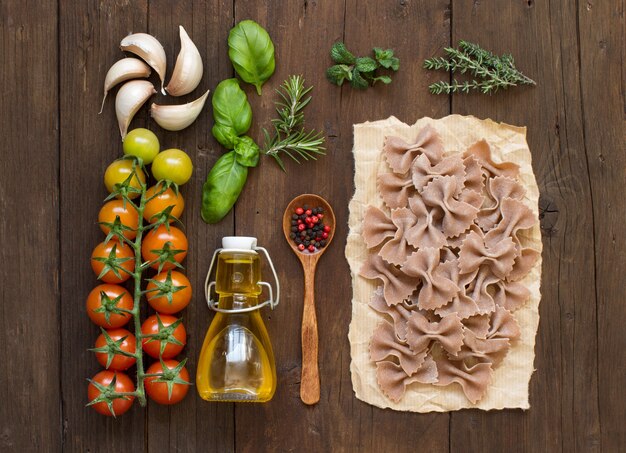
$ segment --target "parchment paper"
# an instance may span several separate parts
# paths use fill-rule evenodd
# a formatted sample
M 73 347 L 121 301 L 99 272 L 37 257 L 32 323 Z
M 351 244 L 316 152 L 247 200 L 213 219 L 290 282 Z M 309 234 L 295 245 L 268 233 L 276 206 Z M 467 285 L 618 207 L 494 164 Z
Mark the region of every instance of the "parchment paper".
M 458 384 L 441 387 L 416 383 L 409 385 L 406 393 L 399 403 L 394 403 L 383 395 L 376 382 L 375 365 L 369 358 L 369 344 L 374 328 L 384 318 L 367 305 L 378 283 L 358 276 L 358 272 L 367 255 L 367 250 L 361 235 L 363 214 L 368 204 L 383 208 L 382 200 L 377 192 L 376 181 L 379 170 L 390 171 L 383 160 L 382 148 L 385 135 L 400 136 L 410 143 L 414 141 L 419 130 L 429 123 L 442 135 L 445 151 L 462 153 L 469 145 L 484 138 L 491 144 L 495 161 L 512 161 L 521 166 L 520 180 L 527 190 L 525 202 L 537 216 L 539 191 L 531 166 L 531 154 L 525 139 L 526 129 L 467 116 L 452 115 L 441 119 L 422 118 L 410 127 L 393 117 L 384 120 L 354 125 L 355 193 L 350 203 L 349 232 L 345 253 L 351 269 L 353 290 L 352 317 L 348 335 L 351 347 L 351 372 L 353 388 L 358 399 L 382 408 L 419 412 L 442 412 L 468 408 L 476 408 L 485 410 L 509 408 L 529 409 L 528 385 L 533 371 L 535 337 L 539 319 L 541 258 L 523 282 L 531 291 L 530 300 L 514 314 L 521 330 L 521 336 L 495 371 L 492 383 L 485 397 L 474 406 L 467 400 Z M 523 244 L 541 251 L 542 247 L 539 223 L 522 237 Z

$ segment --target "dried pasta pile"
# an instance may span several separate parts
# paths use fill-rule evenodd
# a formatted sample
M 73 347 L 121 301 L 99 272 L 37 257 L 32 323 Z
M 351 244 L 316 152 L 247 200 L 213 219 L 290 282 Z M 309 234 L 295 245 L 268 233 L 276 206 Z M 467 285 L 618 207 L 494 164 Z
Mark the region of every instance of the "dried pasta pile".
M 441 136 L 430 123 L 418 130 L 414 139 L 410 140 L 394 135 L 385 135 L 381 151 L 383 162 L 377 172 L 377 195 L 383 200 L 379 207 L 372 204 L 362 206 L 361 236 L 367 251 L 358 271 L 359 275 L 375 284 L 376 288 L 368 302 L 371 310 L 379 315 L 369 341 L 369 360 L 374 364 L 376 381 L 380 391 L 392 404 L 401 402 L 407 390 L 414 384 L 441 387 L 457 386 L 471 405 L 476 404 L 484 398 L 493 382 L 494 372 L 520 337 L 521 329 L 513 314 L 528 302 L 532 293 L 525 279 L 541 258 L 540 248 L 526 240 L 527 235 L 538 223 L 537 214 L 527 204 L 526 189 L 520 179 L 520 167 L 517 163 L 495 159 L 489 140 L 478 140 L 461 149 L 446 149 Z

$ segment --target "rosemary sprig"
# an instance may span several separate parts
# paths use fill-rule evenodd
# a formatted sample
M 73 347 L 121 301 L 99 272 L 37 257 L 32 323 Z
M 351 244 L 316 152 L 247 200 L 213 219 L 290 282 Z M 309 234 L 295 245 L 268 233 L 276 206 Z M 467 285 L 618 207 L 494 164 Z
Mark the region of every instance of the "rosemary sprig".
M 301 160 L 316 160 L 316 155 L 325 155 L 324 140 L 323 134 L 314 130 L 304 131 L 304 109 L 311 100 L 311 96 L 307 96 L 313 87 L 305 88 L 303 76 L 297 75 L 291 75 L 276 91 L 282 99 L 276 102 L 278 117 L 271 120 L 274 131 L 272 136 L 268 130 L 264 129 L 265 143 L 263 149 L 264 153 L 274 158 L 282 170 L 287 171 L 279 154 L 284 153 L 299 164 Z
M 509 54 L 498 56 L 480 47 L 479 45 L 464 41 L 460 41 L 457 48 L 445 48 L 446 57 L 435 57 L 424 61 L 424 68 L 431 70 L 444 70 L 450 72 L 464 74 L 469 73 L 474 79 L 467 81 L 459 81 L 455 79 L 451 82 L 442 81 L 434 83 L 429 86 L 430 92 L 434 94 L 467 93 L 478 91 L 484 94 L 494 93 L 501 89 L 506 89 L 513 86 L 522 85 L 537 85 L 534 81 L 519 71 L 515 66 L 513 57 Z

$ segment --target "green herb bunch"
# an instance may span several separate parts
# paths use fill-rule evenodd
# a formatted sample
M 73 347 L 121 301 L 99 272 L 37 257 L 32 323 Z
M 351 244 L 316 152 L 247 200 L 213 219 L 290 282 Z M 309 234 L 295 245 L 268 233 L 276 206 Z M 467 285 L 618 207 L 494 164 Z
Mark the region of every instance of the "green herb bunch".
M 535 81 L 529 78 L 516 69 L 513 57 L 509 54 L 497 56 L 475 44 L 461 40 L 456 48 L 445 48 L 446 57 L 435 57 L 424 61 L 424 68 L 431 70 L 443 70 L 453 73 L 470 74 L 474 79 L 463 81 L 454 80 L 450 83 L 445 81 L 435 82 L 429 86 L 430 92 L 434 94 L 469 93 L 474 90 L 486 94 L 496 93 L 499 89 L 506 89 L 513 86 L 522 85 L 536 85 Z
M 341 86 L 345 80 L 349 81 L 353 87 L 360 89 L 365 89 L 379 81 L 385 84 L 389 84 L 392 80 L 389 75 L 381 75 L 377 73 L 381 69 L 387 69 L 396 72 L 399 68 L 399 59 L 395 57 L 392 49 L 373 48 L 373 57 L 355 57 L 352 53 L 348 51 L 344 43 L 337 42 L 331 47 L 330 56 L 336 64 L 327 69 L 326 74 L 327 79 L 332 83 Z
M 304 131 L 304 109 L 310 102 L 312 96 L 307 96 L 313 87 L 305 88 L 303 76 L 297 75 L 291 75 L 276 91 L 282 99 L 274 104 L 279 117 L 271 120 L 275 132 L 271 136 L 269 130 L 263 129 L 265 143 L 263 149 L 264 153 L 273 157 L 284 172 L 286 170 L 284 164 L 279 154 L 284 153 L 296 162 L 300 163 L 299 158 L 306 160 L 316 160 L 316 155 L 325 155 L 324 140 L 323 134 L 314 130 Z

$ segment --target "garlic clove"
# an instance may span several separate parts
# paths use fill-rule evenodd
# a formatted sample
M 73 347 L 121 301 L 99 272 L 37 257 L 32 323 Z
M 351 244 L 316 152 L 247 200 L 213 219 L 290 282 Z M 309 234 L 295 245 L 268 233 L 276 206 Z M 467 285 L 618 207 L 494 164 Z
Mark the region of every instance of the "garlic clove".
M 112 65 L 107 73 L 104 83 L 104 93 L 100 113 L 102 113 L 104 104 L 109 90 L 117 84 L 130 79 L 149 77 L 151 70 L 147 64 L 136 58 L 123 58 Z
M 140 57 L 157 72 L 161 81 L 161 93 L 166 94 L 163 88 L 166 71 L 166 57 L 164 48 L 156 38 L 146 33 L 136 33 L 127 36 L 120 42 L 120 47 L 123 51 L 127 51 L 135 54 Z
M 173 73 L 168 85 L 165 88 L 170 95 L 177 96 L 181 96 L 192 92 L 199 84 L 203 74 L 203 68 L 202 59 L 197 48 L 186 32 L 183 26 L 179 26 L 181 49 L 178 55 Z
M 158 105 L 153 103 L 150 111 L 151 115 L 158 125 L 164 129 L 170 131 L 179 131 L 191 125 L 196 119 L 200 113 L 205 103 L 209 93 L 208 89 L 203 96 L 189 103 L 180 105 Z
M 116 98 L 115 107 L 120 131 L 123 141 L 127 133 L 128 127 L 135 114 L 147 100 L 151 96 L 156 92 L 152 83 L 148 81 L 140 80 L 134 80 L 125 83 L 118 91 Z

